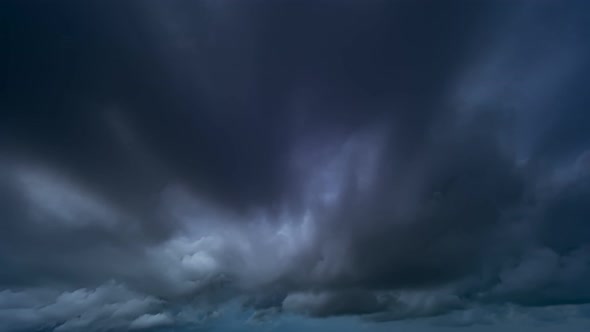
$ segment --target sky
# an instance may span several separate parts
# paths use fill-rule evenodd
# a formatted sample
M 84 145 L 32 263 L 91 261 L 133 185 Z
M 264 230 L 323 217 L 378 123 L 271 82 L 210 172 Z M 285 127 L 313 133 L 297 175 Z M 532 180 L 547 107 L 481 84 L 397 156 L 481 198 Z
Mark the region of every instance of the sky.
M 521 331 L 590 331 L 590 3 L 583 0 L 341 0 L 58 0 L 0 1 L 0 323 L 0 332 L 138 331 L 157 332 L 219 331 L 468 332 Z

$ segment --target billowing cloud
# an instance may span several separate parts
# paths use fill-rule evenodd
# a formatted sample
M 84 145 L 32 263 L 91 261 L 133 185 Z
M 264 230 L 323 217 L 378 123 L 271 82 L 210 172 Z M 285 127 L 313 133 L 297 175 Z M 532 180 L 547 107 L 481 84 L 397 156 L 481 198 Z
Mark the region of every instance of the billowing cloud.
M 565 3 L 537 1 L 379 1 L 367 2 L 255 1 L 116 1 L 84 2 L 64 0 L 56 3 L 9 1 L 2 8 L 3 51 L 0 60 L 3 76 L 0 110 L 0 331 L 50 331 L 161 330 L 199 326 L 221 315 L 225 306 L 239 304 L 255 323 L 290 314 L 315 317 L 354 316 L 373 322 L 430 318 L 437 327 L 488 324 L 524 316 L 544 322 L 584 317 L 584 305 L 590 302 L 590 223 L 590 118 L 586 109 L 590 73 L 587 4 L 581 0 Z

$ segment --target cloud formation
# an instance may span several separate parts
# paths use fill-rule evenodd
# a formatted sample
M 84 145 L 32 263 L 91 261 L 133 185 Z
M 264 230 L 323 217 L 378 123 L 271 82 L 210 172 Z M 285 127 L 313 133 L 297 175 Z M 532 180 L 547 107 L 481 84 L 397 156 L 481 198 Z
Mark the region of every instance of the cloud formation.
M 590 302 L 590 226 L 590 114 L 586 110 L 590 72 L 588 4 L 580 0 L 566 3 L 522 1 L 380 1 L 366 2 L 256 1 L 106 1 L 82 3 L 64 0 L 57 3 L 8 1 L 2 13 L 3 49 L 0 68 L 5 72 L 0 105 L 0 331 L 85 331 L 161 329 L 199 325 L 231 302 L 255 311 L 253 321 L 289 312 L 313 317 L 358 316 L 374 322 L 449 315 L 433 323 L 441 325 L 491 324 L 510 315 L 505 312 L 528 308 L 543 320 L 543 308 L 573 308 Z

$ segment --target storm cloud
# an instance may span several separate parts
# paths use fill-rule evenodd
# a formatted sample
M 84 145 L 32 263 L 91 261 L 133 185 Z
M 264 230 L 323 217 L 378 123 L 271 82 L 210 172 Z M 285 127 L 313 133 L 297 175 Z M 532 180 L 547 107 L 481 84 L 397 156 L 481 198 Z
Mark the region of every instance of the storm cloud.
M 1 5 L 0 170 L 0 331 L 91 331 L 203 327 L 208 318 L 220 316 L 224 306 L 237 303 L 257 321 L 291 313 L 313 317 L 352 316 L 376 322 L 449 315 L 432 322 L 442 327 L 493 323 L 509 316 L 506 311 L 530 312 L 533 317 L 584 316 L 583 305 L 590 302 L 590 99 L 590 8 L 585 1 L 203 1 L 4 1 Z

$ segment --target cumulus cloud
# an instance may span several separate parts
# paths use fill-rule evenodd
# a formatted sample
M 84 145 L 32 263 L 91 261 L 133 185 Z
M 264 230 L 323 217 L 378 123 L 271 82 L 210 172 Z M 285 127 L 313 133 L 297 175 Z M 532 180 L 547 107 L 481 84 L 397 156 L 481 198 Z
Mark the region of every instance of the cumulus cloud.
M 156 315 L 152 316 L 143 313 L 157 310 L 161 305 L 161 301 L 151 296 L 143 296 L 133 292 L 121 285 L 112 282 L 93 289 L 83 288 L 70 291 L 60 291 L 52 289 L 29 289 L 17 291 L 5 290 L 0 293 L 0 297 L 2 305 L 0 309 L 4 330 L 10 331 L 33 330 L 45 328 L 51 328 L 56 331 L 76 331 L 82 329 L 93 331 L 108 329 L 125 329 L 129 327 L 145 327 L 150 323 L 154 324 L 163 321 L 162 317 Z
M 145 314 L 133 320 L 129 326 L 130 329 L 142 329 L 158 327 L 169 325 L 171 325 L 172 321 L 170 317 L 161 313 L 156 314 Z

